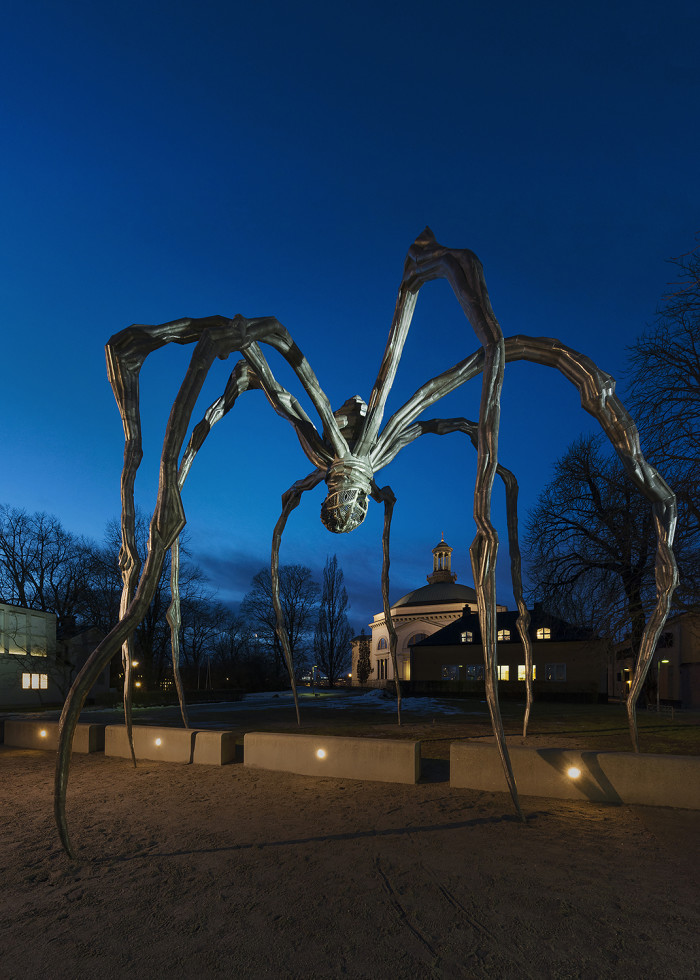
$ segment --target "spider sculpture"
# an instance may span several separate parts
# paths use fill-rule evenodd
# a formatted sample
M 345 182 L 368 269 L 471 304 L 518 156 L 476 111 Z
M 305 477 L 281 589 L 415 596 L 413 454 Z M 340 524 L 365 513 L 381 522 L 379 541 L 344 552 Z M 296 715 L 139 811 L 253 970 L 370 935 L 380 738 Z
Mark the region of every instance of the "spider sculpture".
M 492 487 L 497 471 L 506 483 L 509 545 L 519 630 L 525 649 L 528 690 L 525 727 L 532 698 L 530 683 L 532 656 L 528 635 L 529 618 L 522 597 L 516 509 L 517 482 L 497 461 L 500 397 L 506 361 L 525 360 L 556 368 L 578 388 L 583 408 L 597 419 L 619 455 L 632 482 L 652 503 L 658 542 L 656 566 L 657 600 L 646 627 L 627 705 L 632 745 L 638 751 L 635 705 L 668 611 L 678 575 L 672 548 L 676 519 L 675 495 L 642 454 L 636 426 L 614 392 L 614 380 L 585 356 L 552 339 L 517 336 L 505 339 L 491 307 L 481 264 L 471 251 L 440 246 L 427 228 L 409 249 L 385 353 L 368 403 L 355 396 L 334 412 L 311 367 L 286 330 L 275 318 L 213 317 L 180 320 L 154 326 L 134 325 L 111 337 L 106 349 L 109 376 L 126 431 L 122 478 L 122 545 L 120 556 L 123 584 L 119 623 L 97 647 L 74 682 L 62 711 L 55 788 L 55 816 L 63 847 L 72 857 L 65 808 L 72 738 L 84 700 L 102 670 L 121 647 L 124 666 L 126 723 L 130 731 L 130 639 L 150 604 L 168 549 L 172 550 L 172 602 L 168 614 L 172 638 L 176 684 L 181 695 L 177 666 L 179 613 L 178 586 L 178 538 L 186 522 L 180 493 L 193 461 L 214 424 L 230 411 L 240 394 L 251 388 L 262 390 L 276 413 L 291 423 L 313 470 L 283 494 L 281 515 L 273 532 L 271 574 L 278 633 L 297 703 L 293 666 L 279 596 L 279 549 L 286 522 L 303 495 L 325 479 L 328 492 L 321 509 L 321 520 L 332 533 L 350 532 L 364 521 L 370 498 L 384 505 L 382 593 L 396 687 L 400 723 L 401 695 L 395 636 L 388 599 L 390 522 L 396 498 L 389 487 L 379 488 L 374 477 L 401 449 L 425 433 L 465 432 L 477 448 L 477 471 L 474 498 L 475 535 L 470 554 L 484 649 L 486 697 L 506 779 L 517 813 L 522 816 L 504 736 L 497 695 L 495 565 L 498 539 L 490 517 Z M 447 279 L 478 338 L 480 349 L 442 374 L 428 381 L 381 427 L 386 400 L 394 380 L 421 285 L 434 278 Z M 142 571 L 135 545 L 134 481 L 142 457 L 139 403 L 139 370 L 149 354 L 171 342 L 195 345 L 189 367 L 170 411 L 162 450 L 158 494 Z M 431 405 L 480 373 L 482 379 L 479 423 L 464 418 L 417 420 Z M 181 455 L 195 403 L 215 358 L 227 359 L 234 351 L 241 354 L 221 397 L 206 411 Z M 276 349 L 295 371 L 321 421 L 319 432 L 295 397 L 276 383 L 260 344 Z

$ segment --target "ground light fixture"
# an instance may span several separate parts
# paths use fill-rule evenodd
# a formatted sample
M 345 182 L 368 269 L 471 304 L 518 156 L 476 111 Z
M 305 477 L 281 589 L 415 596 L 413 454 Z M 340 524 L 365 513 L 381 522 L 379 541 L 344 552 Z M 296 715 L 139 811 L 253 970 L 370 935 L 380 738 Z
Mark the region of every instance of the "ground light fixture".
M 39 732 L 40 737 L 43 738 L 47 737 L 48 733 L 47 730 L 43 729 Z
M 162 739 L 159 737 L 158 736 L 155 740 L 155 745 L 157 746 L 161 746 L 162 744 Z
M 577 766 L 572 766 L 567 769 L 567 775 L 573 780 L 578 779 L 581 775 L 581 771 Z
M 316 752 L 316 757 L 321 760 L 326 758 L 327 753 L 325 749 L 321 748 L 319 748 Z

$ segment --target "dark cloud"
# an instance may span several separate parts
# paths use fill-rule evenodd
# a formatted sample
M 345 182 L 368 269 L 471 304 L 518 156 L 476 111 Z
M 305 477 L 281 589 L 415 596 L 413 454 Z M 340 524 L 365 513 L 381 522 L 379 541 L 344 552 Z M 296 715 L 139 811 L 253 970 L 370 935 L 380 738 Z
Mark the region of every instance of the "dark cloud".
M 224 598 L 239 602 L 250 589 L 253 577 L 263 568 L 267 565 L 268 560 L 265 555 L 251 553 L 235 549 L 229 549 L 219 554 L 201 552 L 196 554 L 194 558 L 214 587 L 218 589 Z

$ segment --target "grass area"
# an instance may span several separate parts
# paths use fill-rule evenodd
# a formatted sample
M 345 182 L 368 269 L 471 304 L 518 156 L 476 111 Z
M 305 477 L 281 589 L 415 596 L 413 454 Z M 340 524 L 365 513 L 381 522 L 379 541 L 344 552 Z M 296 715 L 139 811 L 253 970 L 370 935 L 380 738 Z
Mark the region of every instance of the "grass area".
M 301 699 L 302 726 L 298 728 L 293 710 L 289 705 L 237 716 L 235 708 L 218 713 L 206 712 L 207 725 L 230 728 L 242 734 L 246 731 L 282 731 L 341 736 L 419 739 L 423 742 L 422 753 L 425 758 L 448 759 L 450 742 L 460 739 L 493 738 L 487 706 L 479 701 L 466 700 L 443 702 L 461 710 L 458 714 L 443 714 L 436 709 L 435 715 L 404 710 L 400 728 L 392 712 L 353 706 L 351 698 L 343 708 L 324 708 L 322 701 L 307 708 Z M 509 745 L 551 746 L 602 751 L 632 751 L 626 713 L 623 705 L 564 704 L 545 702 L 533 706 L 527 739 L 522 738 L 523 705 L 503 701 L 500 708 Z M 639 710 L 638 719 L 640 750 L 645 753 L 663 753 L 700 755 L 700 712 L 676 712 L 675 717 Z M 192 708 L 191 724 L 196 724 L 196 708 Z

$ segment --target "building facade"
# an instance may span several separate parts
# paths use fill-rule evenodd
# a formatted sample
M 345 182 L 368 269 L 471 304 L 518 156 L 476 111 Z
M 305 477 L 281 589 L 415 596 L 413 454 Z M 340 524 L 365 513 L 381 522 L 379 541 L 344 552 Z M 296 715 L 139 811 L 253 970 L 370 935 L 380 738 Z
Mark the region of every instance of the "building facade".
M 659 704 L 690 709 L 700 709 L 700 611 L 694 610 L 670 616 L 659 639 L 651 667 L 651 692 L 658 690 Z M 611 696 L 620 700 L 625 700 L 630 689 L 634 670 L 634 657 L 628 643 L 617 644 L 609 663 L 608 686 Z
M 477 602 L 475 589 L 456 583 L 457 575 L 452 572 L 451 563 L 453 549 L 443 538 L 432 550 L 433 570 L 427 577 L 428 584 L 405 595 L 391 606 L 391 616 L 397 636 L 397 661 L 401 681 L 412 680 L 410 647 L 431 636 L 461 617 L 465 611 L 476 612 Z M 389 633 L 383 611 L 374 616 L 370 628 L 370 657 L 371 671 L 366 686 L 383 687 L 394 678 L 389 646 Z M 352 642 L 352 685 L 357 686 L 357 662 L 361 637 L 356 637 Z M 498 611 L 506 611 L 506 606 L 498 606 Z
M 102 637 L 100 632 L 93 629 L 68 637 L 57 638 L 57 622 L 55 614 L 8 604 L 0 602 L 0 706 L 21 708 L 49 704 L 61 704 L 74 678 Z M 92 689 L 92 695 L 108 693 L 109 689 L 109 666 L 101 674 Z
M 547 613 L 536 603 L 531 615 L 529 634 L 533 650 L 533 692 L 535 699 L 569 699 L 596 701 L 607 701 L 607 678 L 610 643 L 593 638 L 586 632 Z M 484 692 L 484 655 L 478 615 L 470 611 L 432 636 L 411 645 L 411 692 L 419 694 L 480 694 Z M 518 612 L 501 609 L 497 613 L 497 662 L 499 697 L 525 698 L 526 674 L 524 650 L 516 625 Z
M 62 672 L 57 672 L 56 637 L 56 618 L 54 614 L 29 609 L 0 602 L 0 705 L 25 705 L 30 706 L 43 703 L 58 702 L 62 699 Z

